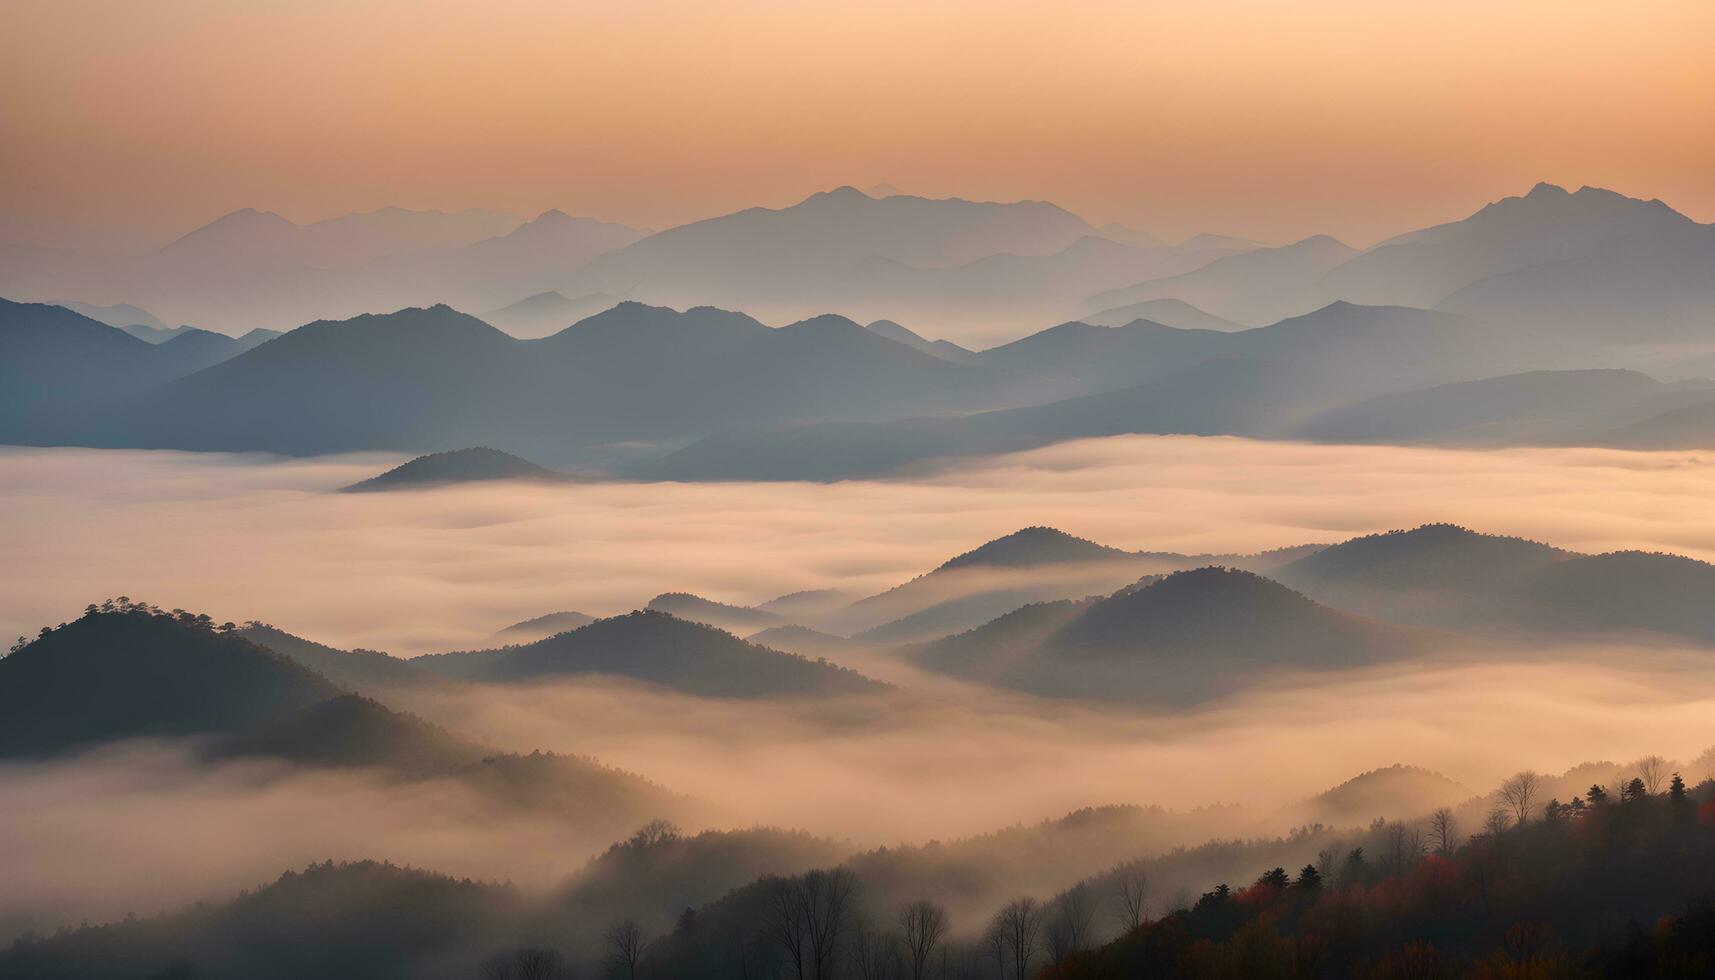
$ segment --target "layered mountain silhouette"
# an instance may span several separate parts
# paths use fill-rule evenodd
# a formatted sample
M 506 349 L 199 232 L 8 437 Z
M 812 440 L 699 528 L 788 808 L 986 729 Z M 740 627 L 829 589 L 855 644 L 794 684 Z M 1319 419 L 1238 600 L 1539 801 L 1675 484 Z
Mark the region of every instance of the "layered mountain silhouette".
M 569 298 L 556 290 L 548 290 L 524 298 L 497 309 L 481 314 L 481 319 L 515 337 L 528 339 L 551 335 L 579 321 L 617 305 L 617 298 L 602 293 Z
M 595 621 L 596 617 L 578 611 L 558 611 L 518 622 L 497 631 L 490 639 L 500 645 L 524 644 L 583 627 Z
M 1434 648 L 1435 637 L 1336 611 L 1263 576 L 1235 569 L 1207 566 L 1162 576 L 1104 598 L 1029 605 L 966 633 L 904 649 L 903 655 L 929 669 L 1049 696 L 1185 701 L 1198 699 L 1236 687 L 1239 678 L 1270 670 L 1309 670 L 1350 667 L 1413 656 Z
M 88 416 L 78 440 L 87 444 L 314 453 L 361 449 L 428 450 L 496 442 L 556 462 L 603 443 L 687 439 L 720 428 L 787 416 L 872 418 L 1030 398 L 1031 384 L 979 365 L 956 364 L 877 335 L 842 317 L 821 317 L 774 330 L 742 315 L 701 307 L 683 313 L 625 302 L 545 339 L 524 342 L 446 306 L 308 324 L 230 361 L 124 400 L 109 412 Z
M 374 477 L 342 488 L 342 492 L 375 492 L 462 484 L 504 481 L 534 483 L 554 483 L 565 479 L 562 475 L 514 455 L 486 447 L 475 447 L 420 456 Z
M 1152 299 L 1180 299 L 1221 317 L 1247 323 L 1266 323 L 1335 301 L 1441 309 L 1490 322 L 1511 332 L 1557 337 L 1562 343 L 1620 345 L 1701 339 L 1715 305 L 1715 227 L 1695 222 L 1657 200 L 1644 201 L 1590 186 L 1574 192 L 1543 182 L 1524 195 L 1493 202 L 1464 219 L 1404 234 L 1357 253 L 1322 238 L 1227 258 L 1181 276 L 1155 279 L 1090 297 L 1085 309 L 1096 310 Z
M 529 644 L 484 651 L 449 653 L 415 658 L 412 664 L 458 679 L 497 682 L 598 675 L 642 681 L 701 696 L 738 698 L 811 697 L 875 693 L 886 687 L 849 670 L 749 643 L 714 627 L 682 620 L 661 611 L 646 610 L 606 619 Z
M 15 443 L 57 443 L 95 411 L 240 354 L 238 340 L 205 331 L 188 330 L 160 344 L 143 341 L 122 330 L 58 306 L 18 303 L 0 299 L 0 439 Z
M 1291 812 L 1291 819 L 1303 823 L 1322 823 L 1338 826 L 1363 826 L 1375 820 L 1418 820 L 1437 808 L 1460 803 L 1474 795 L 1467 788 L 1438 772 L 1415 766 L 1395 764 L 1363 773 L 1311 798 Z
M 394 657 L 380 651 L 339 649 L 294 635 L 267 624 L 251 623 L 237 630 L 235 634 L 318 673 L 345 690 L 386 698 L 396 694 L 447 686 L 443 677 L 418 668 L 410 660 Z
M 1495 627 L 1559 633 L 1647 631 L 1715 643 L 1715 565 L 1681 556 L 1633 551 L 1585 555 L 1518 538 L 1482 534 L 1452 525 L 1426 525 L 1418 528 L 1356 538 L 1285 565 L 1277 573 L 1282 580 L 1337 606 L 1400 622 L 1463 629 Z
M 739 635 L 744 635 L 784 624 L 785 620 L 780 616 L 763 610 L 718 602 L 688 593 L 676 592 L 655 596 L 646 604 L 645 609 L 659 611 L 687 621 L 708 625 Z
M 1139 433 L 1290 437 L 1317 414 L 1386 392 L 1483 375 L 1497 365 L 1529 361 L 1531 352 L 1489 339 L 1484 325 L 1464 318 L 1396 307 L 1370 308 L 1340 303 L 1263 328 L 1235 332 L 1183 331 L 1141 321 L 1116 329 L 1071 322 L 979 355 L 978 364 L 1041 377 L 1045 383 L 1112 389 L 1043 404 L 950 417 L 938 416 L 883 423 L 839 422 L 723 432 L 630 470 L 640 477 L 673 479 L 842 479 L 870 475 L 938 457 L 1024 450 L 1068 439 Z
M 1142 301 L 1081 316 L 1079 322 L 1095 326 L 1122 327 L 1139 320 L 1183 330 L 1206 330 L 1229 331 L 1244 329 L 1242 325 L 1205 312 L 1180 299 L 1168 298 Z

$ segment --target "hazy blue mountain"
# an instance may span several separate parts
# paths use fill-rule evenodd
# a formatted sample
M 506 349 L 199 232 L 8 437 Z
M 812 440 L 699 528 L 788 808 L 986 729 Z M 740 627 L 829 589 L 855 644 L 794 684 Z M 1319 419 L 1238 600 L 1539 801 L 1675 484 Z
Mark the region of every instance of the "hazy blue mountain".
M 490 639 L 500 645 L 531 643 L 554 635 L 583 627 L 595 621 L 596 617 L 575 611 L 558 611 L 512 624 L 496 632 Z
M 384 697 L 395 693 L 446 686 L 444 678 L 415 666 L 410 660 L 394 657 L 380 651 L 339 649 L 294 635 L 267 624 L 252 623 L 238 630 L 235 634 L 318 673 L 348 691 Z
M 1072 535 L 1055 528 L 1044 526 L 1031 526 L 990 541 L 976 548 L 953 557 L 937 567 L 936 572 L 967 568 L 1025 568 L 1065 563 L 1122 561 L 1136 558 L 1135 554 Z
M 74 430 L 84 414 L 190 373 L 226 355 L 234 340 L 198 330 L 156 346 L 122 331 L 56 305 L 14 303 L 0 298 L 0 439 L 10 442 L 55 442 Z
M 579 321 L 613 307 L 619 300 L 615 297 L 600 293 L 570 298 L 554 289 L 537 293 L 481 315 L 481 319 L 515 337 L 528 339 L 549 336 Z
M 683 620 L 707 625 L 739 635 L 744 635 L 785 623 L 782 617 L 762 610 L 718 602 L 688 593 L 676 592 L 657 595 L 648 602 L 644 608 L 666 613 Z
M 1432 647 L 1433 637 L 1336 611 L 1255 573 L 1221 567 L 1206 567 L 1170 574 L 1105 598 L 1030 605 L 967 633 L 904 649 L 901 654 L 930 669 L 1045 695 L 1131 700 L 1193 700 L 1226 690 L 1261 671 L 1350 667 L 1410 656 Z
M 568 282 L 571 291 L 633 296 L 644 301 L 675 306 L 702 303 L 741 308 L 769 320 L 795 319 L 831 310 L 867 320 L 889 317 L 920 318 L 920 309 L 904 304 L 870 278 L 878 269 L 951 269 L 995 255 L 1038 256 L 1062 251 L 1094 231 L 1084 220 L 1045 202 L 992 203 L 898 195 L 878 199 L 844 186 L 782 209 L 754 208 L 662 231 L 593 261 Z
M 1357 251 L 1330 237 L 1322 234 L 1286 246 L 1256 249 L 1220 258 L 1196 270 L 1095 293 L 1086 300 L 1085 308 L 1090 311 L 1107 310 L 1149 300 L 1178 299 L 1219 317 L 1241 324 L 1258 325 L 1309 312 L 1341 296 L 1328 296 L 1316 288 L 1320 278 L 1352 258 Z
M 1589 186 L 1572 193 L 1544 182 L 1525 195 L 1491 203 L 1465 219 L 1403 235 L 1373 247 L 1327 275 L 1324 288 L 1330 297 L 1447 309 L 1502 324 L 1549 332 L 1563 340 L 1590 339 L 1626 344 L 1703 336 L 1715 305 L 1715 227 L 1698 224 L 1657 200 L 1643 201 Z
M 1200 330 L 1233 331 L 1245 329 L 1242 325 L 1205 312 L 1181 300 L 1168 298 L 1143 301 L 1101 311 L 1081 317 L 1080 322 L 1096 326 L 1122 327 L 1139 320 L 1183 330 Z
M 1675 555 L 1631 550 L 1598 555 L 1580 556 L 1547 566 L 1523 588 L 1523 596 L 1542 610 L 1538 622 L 1546 628 L 1611 631 L 1646 630 L 1691 638 L 1704 643 L 1715 643 L 1715 564 Z
M 514 455 L 486 447 L 473 447 L 420 456 L 372 478 L 341 488 L 341 492 L 379 492 L 480 482 L 510 481 L 517 482 L 552 483 L 564 480 L 562 475 Z
M 147 310 L 125 303 L 102 305 L 70 301 L 53 301 L 52 305 L 58 305 L 94 320 L 122 329 L 131 328 L 126 331 L 154 344 L 171 338 L 188 327 L 169 328 Z
M 714 627 L 685 621 L 659 611 L 648 610 L 600 620 L 584 627 L 526 645 L 493 650 L 442 654 L 415 658 L 413 663 L 454 678 L 505 683 L 539 678 L 602 675 L 634 679 L 701 696 L 747 698 L 864 694 L 882 691 L 886 686 L 847 670 L 752 644 Z
M 255 450 L 302 454 L 376 448 L 433 449 L 450 444 L 476 445 L 493 435 L 493 419 L 517 403 L 518 342 L 480 321 L 443 306 L 304 325 L 250 351 L 137 398 L 92 431 L 90 441 L 108 444 L 208 450 Z
M 339 694 L 328 679 L 244 638 L 166 616 L 137 612 L 96 612 L 45 634 L 0 661 L 0 756 L 42 756 L 127 737 L 229 733 L 249 729 L 280 714 Z
M 831 659 L 837 662 L 839 658 L 862 650 L 864 645 L 854 640 L 795 624 L 772 626 L 745 637 L 747 642 L 814 659 Z
M 546 339 L 522 342 L 446 306 L 309 324 L 224 363 L 137 398 L 90 430 L 84 439 L 99 444 L 313 453 L 358 449 L 435 450 L 450 445 L 495 442 L 558 461 L 582 446 L 615 442 L 687 439 L 722 428 L 780 418 L 877 417 L 984 405 L 1031 396 L 1030 385 L 981 366 L 955 364 L 882 337 L 840 317 L 821 317 L 775 330 L 746 317 L 705 307 L 679 312 L 624 302 Z
M 1091 234 L 1058 251 L 1043 255 L 993 254 L 962 265 L 925 267 L 874 257 L 863 262 L 844 285 L 828 289 L 822 304 L 859 316 L 890 315 L 934 322 L 943 330 L 958 330 L 966 336 L 1012 336 L 1021 327 L 1031 326 L 1081 308 L 1086 296 L 1137 281 L 1179 274 L 1202 267 L 1229 252 L 1188 252 L 1162 246 L 1134 248 Z
M 976 353 L 961 346 L 945 340 L 930 341 L 895 322 L 888 320 L 878 320 L 864 325 L 868 330 L 911 347 L 955 362 L 968 363 L 977 359 Z
M 1526 361 L 1534 354 L 1529 345 L 1490 341 L 1482 324 L 1441 313 L 1336 303 L 1314 313 L 1240 332 L 1182 331 L 1140 321 L 1115 329 L 1070 322 L 980 355 L 980 362 L 1011 371 L 1033 370 L 1047 387 L 1109 387 L 1113 390 L 1036 405 L 949 417 L 928 417 L 876 424 L 845 422 L 723 432 L 631 469 L 639 477 L 671 479 L 842 479 L 868 476 L 937 457 L 1025 450 L 1068 439 L 1137 433 L 1290 437 L 1313 416 L 1371 396 L 1492 373 L 1493 366 Z
M 1378 396 L 1325 412 L 1304 422 L 1296 434 L 1312 439 L 1352 442 L 1544 443 L 1562 441 L 1593 441 L 1603 438 L 1615 413 L 1655 405 L 1673 389 L 1641 373 L 1614 369 L 1575 371 L 1537 371 Z M 1715 403 L 1715 389 L 1702 386 L 1676 389 L 1685 396 Z

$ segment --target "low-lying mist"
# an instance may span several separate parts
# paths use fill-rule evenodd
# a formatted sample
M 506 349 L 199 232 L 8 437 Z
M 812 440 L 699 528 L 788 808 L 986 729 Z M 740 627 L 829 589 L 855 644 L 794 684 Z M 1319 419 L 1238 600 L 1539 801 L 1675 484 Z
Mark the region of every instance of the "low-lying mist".
M 15 635 L 70 618 L 88 602 L 124 593 L 237 620 L 258 618 L 336 646 L 378 648 L 405 655 L 482 645 L 494 629 L 560 608 L 602 615 L 628 611 L 663 591 L 689 591 L 727 602 L 754 603 L 786 592 L 835 586 L 864 594 L 894 586 L 973 546 L 1027 525 L 1046 524 L 1117 547 L 1194 553 L 1256 551 L 1441 520 L 1591 551 L 1638 547 L 1715 557 L 1715 454 L 1581 450 L 1480 451 L 1306 445 L 1218 438 L 1138 436 L 1074 442 L 1027 453 L 961 462 L 896 480 L 829 484 L 586 484 L 558 487 L 495 485 L 364 495 L 328 492 L 396 464 L 398 458 L 369 455 L 302 460 L 157 452 L 0 449 L 0 534 L 12 558 L 0 572 L 0 627 Z

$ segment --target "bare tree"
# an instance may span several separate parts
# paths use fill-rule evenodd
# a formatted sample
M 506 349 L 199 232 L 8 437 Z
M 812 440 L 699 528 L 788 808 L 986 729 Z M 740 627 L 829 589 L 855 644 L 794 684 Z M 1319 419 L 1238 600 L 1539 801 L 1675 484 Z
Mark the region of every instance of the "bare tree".
M 1498 804 L 1490 809 L 1484 821 L 1484 832 L 1486 836 L 1493 838 L 1499 838 L 1512 824 L 1511 812 L 1503 805 Z
M 1043 913 L 1041 905 L 1033 898 L 1025 897 L 1010 902 L 997 913 L 995 921 L 1006 953 L 1010 956 L 1014 969 L 1013 976 L 1018 980 L 1027 977 L 1029 966 L 1038 953 L 1041 940 Z
M 482 980 L 513 980 L 513 960 L 511 954 L 498 954 L 488 958 L 481 966 L 481 974 Z
M 1116 876 L 1116 905 L 1123 931 L 1133 931 L 1140 927 L 1147 919 L 1148 878 L 1140 867 L 1133 865 L 1122 868 Z
M 1540 775 L 1531 770 L 1524 770 L 1503 782 L 1500 792 L 1501 800 L 1512 813 L 1515 824 L 1522 825 L 1528 820 L 1541 787 Z
M 984 934 L 983 945 L 987 952 L 995 958 L 997 973 L 1000 980 L 1005 980 L 1008 957 L 1008 941 L 1001 914 L 997 913 Z
M 1395 822 L 1387 826 L 1384 835 L 1384 855 L 1388 871 L 1396 876 L 1402 875 L 1415 865 L 1424 852 L 1425 846 L 1422 832 L 1401 822 Z
M 1458 823 L 1451 808 L 1442 807 L 1435 810 L 1430 816 L 1429 837 L 1437 854 L 1445 856 L 1451 853 L 1456 846 L 1459 830 Z
M 525 947 L 517 950 L 514 956 L 515 980 L 556 980 L 563 975 L 563 959 L 558 951 L 541 947 Z
M 1672 765 L 1661 756 L 1652 754 L 1639 759 L 1634 765 L 1648 795 L 1653 796 L 1658 795 Z
M 643 930 L 634 920 L 626 919 L 614 923 L 605 930 L 603 936 L 606 953 L 605 960 L 610 974 L 622 977 L 626 980 L 636 980 L 647 945 Z
M 1070 956 L 1087 948 L 1094 917 L 1094 904 L 1089 886 L 1080 882 L 1057 898 L 1046 913 L 1046 931 L 1051 961 L 1056 964 L 1063 962 Z
M 904 942 L 906 963 L 910 980 L 927 980 L 932 959 L 947 930 L 947 916 L 943 909 L 927 901 L 919 901 L 904 906 L 897 916 Z
M 871 922 L 862 916 L 856 917 L 851 929 L 850 958 L 859 980 L 890 980 L 897 975 L 899 963 L 899 943 L 896 937 L 884 934 Z
M 771 915 L 775 935 L 786 953 L 796 978 L 813 980 L 830 980 L 834 975 L 839 951 L 851 918 L 856 887 L 856 876 L 851 870 L 841 867 L 830 870 L 815 870 L 797 878 L 780 880 L 771 897 Z

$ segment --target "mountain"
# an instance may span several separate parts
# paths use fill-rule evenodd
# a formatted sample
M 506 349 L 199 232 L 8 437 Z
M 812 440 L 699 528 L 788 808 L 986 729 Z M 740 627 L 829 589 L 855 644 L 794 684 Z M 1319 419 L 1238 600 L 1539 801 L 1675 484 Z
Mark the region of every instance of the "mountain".
M 1089 311 L 1107 310 L 1149 300 L 1178 299 L 1223 319 L 1254 326 L 1313 311 L 1329 302 L 1315 287 L 1321 278 L 1353 257 L 1358 252 L 1329 236 L 1319 235 L 1282 247 L 1257 249 L 1219 258 L 1196 270 L 1092 294 L 1084 305 Z M 1411 305 L 1406 302 L 1368 305 Z
M 447 774 L 479 762 L 489 751 L 412 715 L 395 712 L 375 701 L 356 694 L 344 694 L 313 703 L 216 742 L 212 753 L 218 757 L 269 757 L 304 765 L 338 768 L 375 767 L 403 776 L 422 777 Z
M 1337 826 L 1364 826 L 1376 819 L 1409 821 L 1423 818 L 1438 807 L 1455 805 L 1474 795 L 1462 785 L 1437 772 L 1419 767 L 1395 764 L 1363 773 L 1313 797 L 1292 811 L 1291 821 L 1298 823 L 1322 823 Z
M 1561 633 L 1647 631 L 1708 643 L 1715 642 L 1715 565 L 1676 555 L 1631 552 L 1585 555 L 1522 539 L 1483 534 L 1451 525 L 1426 525 L 1413 530 L 1359 537 L 1286 565 L 1275 573 L 1284 581 L 1324 601 L 1397 622 L 1459 628 L 1505 628 Z
M 832 309 L 867 319 L 916 314 L 859 277 L 860 270 L 879 261 L 892 268 L 947 269 L 996 255 L 1034 256 L 1060 252 L 1094 231 L 1084 220 L 1045 202 L 995 203 L 896 195 L 878 199 L 844 186 L 781 209 L 753 208 L 659 232 L 590 262 L 568 283 L 575 292 L 633 296 L 646 302 L 676 306 L 703 303 L 746 309 L 768 320 L 796 319 Z
M 88 441 L 113 445 L 303 454 L 377 448 L 420 449 L 484 442 L 486 418 L 506 408 L 518 380 L 517 341 L 473 318 L 441 306 L 304 325 L 230 360 L 137 397 L 96 425 Z
M 690 622 L 704 624 L 739 635 L 747 634 L 783 624 L 784 620 L 778 616 L 761 610 L 718 602 L 687 593 L 665 593 L 652 598 L 644 608 L 665 613 Z
M 192 372 L 223 353 L 222 338 L 199 331 L 156 346 L 122 331 L 59 306 L 15 303 L 0 298 L 0 440 L 15 443 L 53 443 L 75 429 L 79 418 L 89 411 L 122 400 Z
M 1182 331 L 1140 321 L 1115 329 L 1070 322 L 979 355 L 978 364 L 1039 377 L 1045 387 L 1106 387 L 1112 390 L 1017 408 L 880 423 L 843 422 L 721 432 L 630 470 L 642 478 L 686 480 L 806 479 L 829 480 L 865 477 L 942 456 L 1014 452 L 1069 439 L 1140 433 L 1291 437 L 1315 415 L 1376 395 L 1492 373 L 1493 367 L 1530 360 L 1535 350 L 1488 337 L 1483 324 L 1439 312 L 1334 304 L 1313 313 L 1240 332 Z
M 250 641 L 190 620 L 138 611 L 93 613 L 46 633 L 0 661 L 0 757 L 50 755 L 110 740 L 132 737 L 230 733 L 252 728 L 281 714 L 337 695 L 336 687 L 320 675 Z
M 1563 339 L 1594 339 L 1627 344 L 1702 336 L 1715 305 L 1715 286 L 1709 274 L 1715 267 L 1715 226 L 1700 225 L 1657 200 L 1643 201 L 1589 186 L 1574 192 L 1543 182 L 1524 195 L 1493 202 L 1465 219 L 1409 233 L 1377 245 L 1326 275 L 1325 294 L 1363 303 L 1389 303 L 1438 308 L 1524 328 L 1551 331 Z
M 344 650 L 311 641 L 263 623 L 251 623 L 241 628 L 235 634 L 318 673 L 345 690 L 385 697 L 400 692 L 446 687 L 444 679 L 417 667 L 410 661 L 372 650 Z
M 951 558 L 934 569 L 900 585 L 841 607 L 799 611 L 798 620 L 821 629 L 849 635 L 864 645 L 879 646 L 927 640 L 967 630 L 1026 605 L 1109 593 L 1145 576 L 1185 569 L 1217 561 L 1260 570 L 1272 569 L 1298 553 L 1253 555 L 1192 556 L 1158 552 L 1129 552 L 1096 543 L 1053 528 L 1036 526 L 1013 532 Z
M 647 610 L 607 619 L 527 645 L 494 650 L 443 654 L 415 658 L 413 663 L 453 678 L 497 682 L 591 675 L 602 675 L 634 679 L 701 696 L 741 698 L 867 694 L 886 690 L 885 686 L 848 670 L 755 645 L 712 627 L 682 620 L 662 612 Z
M 455 303 L 467 309 L 490 309 L 560 285 L 566 276 L 598 254 L 638 239 L 642 231 L 550 210 L 529 222 L 494 212 L 438 213 L 389 209 L 300 226 L 274 213 L 245 209 L 224 216 L 149 254 L 107 259 L 65 255 L 0 271 L 0 289 L 30 295 L 121 296 L 177 321 L 201 324 L 233 332 L 259 326 L 272 328 L 438 303 Z
M 1016 331 L 1077 310 L 1089 295 L 1134 282 L 1191 272 L 1231 252 L 1189 252 L 1163 246 L 1135 247 L 1090 234 L 1057 251 L 1041 255 L 993 254 L 962 265 L 924 267 L 882 258 L 865 259 L 843 285 L 829 289 L 822 304 L 858 316 L 903 316 L 935 322 L 942 331 L 958 330 L 972 339 L 1016 335 Z
M 1169 298 L 1144 301 L 1101 311 L 1081 317 L 1080 322 L 1096 326 L 1122 327 L 1141 320 L 1181 330 L 1211 330 L 1227 332 L 1245 329 L 1242 325 L 1205 312 L 1181 300 Z
M 1045 695 L 1130 700 L 1195 701 L 1233 688 L 1236 679 L 1272 670 L 1305 670 L 1351 667 L 1414 655 L 1432 647 L 1433 637 L 1333 610 L 1267 578 L 1241 570 L 1210 566 L 1162 576 L 1104 598 L 1027 606 L 967 633 L 904 649 L 901 654 L 930 669 Z
M 930 341 L 891 320 L 877 320 L 864 326 L 872 332 L 918 350 L 960 363 L 970 363 L 978 356 L 972 351 L 946 340 Z
M 618 302 L 617 298 L 601 293 L 570 298 L 554 289 L 532 295 L 481 315 L 482 319 L 513 336 L 527 339 L 551 335 L 579 321 L 613 307 Z
M 937 567 L 936 572 L 966 568 L 1021 568 L 1066 563 L 1121 561 L 1135 558 L 1135 554 L 1072 535 L 1052 527 L 1031 526 L 990 541 L 976 548 L 953 557 Z
M 169 339 L 178 332 L 189 328 L 183 327 L 169 329 L 155 316 L 142 308 L 124 303 L 101 305 L 69 301 L 55 301 L 50 305 L 57 305 L 102 323 L 123 329 L 142 339 L 155 343 Z
M 475 447 L 420 456 L 374 477 L 342 488 L 340 492 L 375 492 L 496 481 L 543 483 L 560 482 L 564 476 L 516 456 L 486 447 Z
M 510 625 L 495 633 L 490 640 L 502 645 L 531 643 L 544 638 L 583 627 L 595 621 L 596 617 L 574 611 L 560 611 L 539 616 Z
M 1669 409 L 1675 399 L 1715 403 L 1715 385 L 1667 386 L 1639 372 L 1611 369 L 1576 371 L 1537 371 L 1378 396 L 1325 412 L 1305 421 L 1296 432 L 1304 438 L 1338 442 L 1547 444 L 1562 442 L 1600 444 L 1618 413 L 1629 412 L 1652 416 Z
M 603 452 L 641 454 L 656 442 L 681 442 L 724 428 L 752 426 L 770 418 L 882 418 L 1027 400 L 1036 392 L 1028 380 L 978 365 L 956 364 L 877 335 L 844 318 L 823 316 L 773 330 L 748 317 L 704 307 L 681 312 L 626 302 L 541 340 L 519 340 L 446 306 L 308 324 L 213 367 L 123 400 L 124 404 L 83 419 L 77 438 L 82 444 L 311 454 L 363 449 L 432 452 L 459 445 L 496 444 L 558 464 Z

